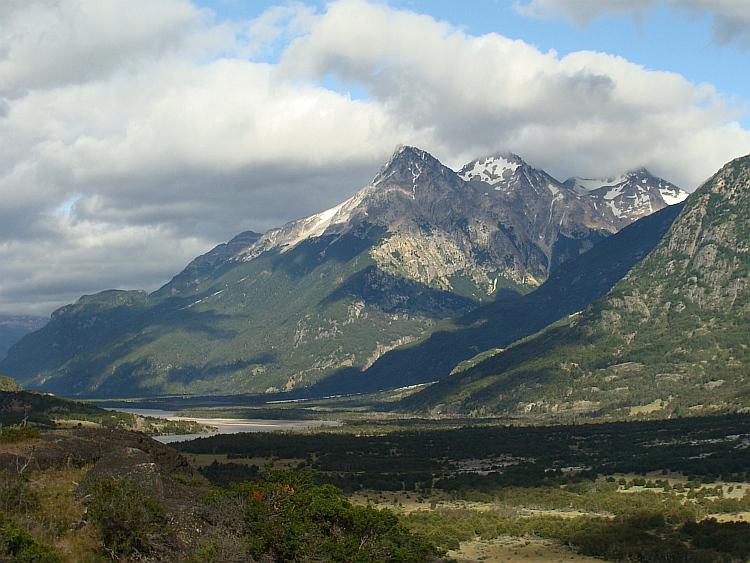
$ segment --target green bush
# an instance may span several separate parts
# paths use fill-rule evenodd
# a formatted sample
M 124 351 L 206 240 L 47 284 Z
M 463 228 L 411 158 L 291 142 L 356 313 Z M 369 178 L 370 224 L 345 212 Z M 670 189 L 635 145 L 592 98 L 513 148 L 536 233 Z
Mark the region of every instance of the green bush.
M 0 561 L 12 561 L 16 563 L 59 563 L 60 559 L 57 553 L 51 548 L 38 543 L 27 530 L 23 529 L 13 521 L 0 514 Z
M 4 469 L 0 474 L 0 510 L 7 513 L 26 513 L 38 507 L 39 505 L 39 500 L 36 494 L 32 491 L 28 485 L 29 477 L 28 473 L 24 471 L 18 474 L 14 474 Z
M 132 483 L 107 479 L 94 483 L 89 492 L 92 497 L 87 509 L 88 521 L 96 527 L 103 548 L 113 560 L 132 555 L 155 555 L 169 550 L 171 534 L 165 527 L 166 519 L 165 514 L 160 505 Z
M 37 429 L 30 426 L 5 426 L 0 434 L 0 441 L 6 443 L 15 443 L 23 441 L 35 439 L 40 437 L 40 433 Z
M 354 506 L 332 485 L 317 486 L 312 484 L 311 474 L 301 471 L 267 471 L 261 479 L 236 485 L 231 494 L 237 503 L 244 507 L 243 527 L 231 548 L 244 551 L 240 554 L 247 560 L 298 561 L 317 561 L 331 563 L 400 562 L 409 563 L 421 563 L 431 561 L 441 553 L 432 542 L 407 530 L 392 511 L 360 506 Z M 202 561 L 219 561 L 227 548 L 228 541 L 215 539 L 201 547 Z M 217 492 L 205 502 L 210 506 L 216 504 L 216 496 L 228 493 Z

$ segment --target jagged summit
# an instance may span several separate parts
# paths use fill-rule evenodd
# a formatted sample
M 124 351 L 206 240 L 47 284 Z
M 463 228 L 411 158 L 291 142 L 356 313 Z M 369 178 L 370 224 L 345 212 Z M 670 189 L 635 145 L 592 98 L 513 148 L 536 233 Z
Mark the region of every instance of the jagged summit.
M 254 259 L 263 252 L 278 248 L 288 250 L 307 239 L 333 233 L 342 234 L 366 222 L 378 224 L 390 229 L 407 217 L 421 214 L 421 206 L 427 200 L 439 198 L 459 186 L 461 181 L 452 170 L 446 167 L 430 154 L 418 148 L 400 145 L 369 185 L 364 187 L 351 198 L 328 210 L 288 223 L 280 228 L 269 230 L 255 245 L 244 250 L 243 259 L 247 260 Z M 404 195 L 418 204 L 408 212 L 404 208 L 405 201 L 393 193 Z
M 435 181 L 439 178 L 444 179 L 453 179 L 455 173 L 430 154 L 418 148 L 409 146 L 399 146 L 388 161 L 378 173 L 371 184 L 373 186 L 395 186 L 417 198 L 417 186 L 423 187 L 434 186 Z
M 582 197 L 591 198 L 597 208 L 610 211 L 613 217 L 613 221 L 620 227 L 639 218 L 652 213 L 668 205 L 673 205 L 683 201 L 690 195 L 676 186 L 660 178 L 654 176 L 644 167 L 613 178 L 601 179 L 595 179 L 575 177 L 567 180 L 564 185 L 573 190 Z

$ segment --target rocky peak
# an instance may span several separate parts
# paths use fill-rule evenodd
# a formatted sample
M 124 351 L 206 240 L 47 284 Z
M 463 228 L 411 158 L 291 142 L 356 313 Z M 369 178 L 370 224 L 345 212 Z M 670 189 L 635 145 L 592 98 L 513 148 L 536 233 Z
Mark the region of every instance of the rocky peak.
M 610 217 L 614 225 L 618 228 L 670 205 L 676 204 L 685 200 L 689 194 L 672 184 L 653 175 L 644 167 L 615 177 L 603 179 L 577 177 L 568 179 L 563 185 L 572 190 L 580 197 L 590 199 L 596 208 Z
M 708 290 L 720 296 L 731 295 L 734 299 L 739 289 L 747 288 L 750 278 L 747 273 L 750 268 L 750 249 L 748 243 L 750 239 L 750 215 L 750 156 L 731 161 L 696 191 L 670 233 L 654 253 L 654 260 L 670 259 L 664 268 L 673 282 L 676 275 L 684 277 L 683 293 L 692 299 Z M 672 259 L 679 255 L 683 260 Z
M 418 186 L 422 187 L 433 184 L 435 178 L 451 178 L 455 176 L 455 172 L 446 167 L 430 154 L 418 148 L 407 146 L 399 146 L 391 158 L 375 177 L 372 183 L 373 186 L 397 186 L 403 190 L 411 193 L 416 198 Z
M 542 170 L 532 167 L 514 153 L 499 153 L 472 161 L 466 165 L 458 172 L 459 176 L 473 186 L 477 186 L 485 195 L 502 201 L 514 207 L 523 208 L 525 216 L 532 216 L 540 210 L 534 208 L 538 203 L 544 206 L 571 207 L 587 206 L 588 202 L 582 202 L 575 192 Z

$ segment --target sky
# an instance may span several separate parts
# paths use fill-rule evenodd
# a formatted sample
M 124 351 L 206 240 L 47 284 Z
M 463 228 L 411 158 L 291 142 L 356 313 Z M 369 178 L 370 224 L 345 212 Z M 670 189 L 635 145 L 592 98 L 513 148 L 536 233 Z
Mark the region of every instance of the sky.
M 156 290 L 200 254 L 246 230 L 262 232 L 337 205 L 367 185 L 399 144 L 421 147 L 453 169 L 487 154 L 510 151 L 561 180 L 574 176 L 605 179 L 641 166 L 691 192 L 732 158 L 750 153 L 750 3 L 746 0 L 480 0 L 463 2 L 412 0 L 350 0 L 285 2 L 228 0 L 1 0 L 0 5 L 0 314 L 46 315 L 84 295 L 112 288 Z

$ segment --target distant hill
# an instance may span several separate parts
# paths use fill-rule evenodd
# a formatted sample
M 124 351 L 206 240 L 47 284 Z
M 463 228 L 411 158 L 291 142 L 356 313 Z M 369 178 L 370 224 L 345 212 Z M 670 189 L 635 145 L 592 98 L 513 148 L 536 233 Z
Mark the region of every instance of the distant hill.
M 4 357 L 9 349 L 19 340 L 24 336 L 40 328 L 48 322 L 49 318 L 30 316 L 22 316 L 0 315 L 0 358 Z
M 656 248 L 602 299 L 596 301 L 584 312 L 565 319 L 465 371 L 453 375 L 406 400 L 406 407 L 425 411 L 526 416 L 546 418 L 589 416 L 664 416 L 750 409 L 750 202 L 750 155 L 728 163 L 688 199 L 684 209 Z
M 458 174 L 427 153 L 413 147 L 400 147 L 371 183 L 339 206 L 259 235 L 248 231 L 196 259 L 166 285 L 150 295 L 143 291 L 109 291 L 86 297 L 55 312 L 46 326 L 20 340 L 0 364 L 0 371 L 16 378 L 23 386 L 66 396 L 112 398 L 181 394 L 201 395 L 280 392 L 304 389 L 334 374 L 348 373 L 355 379 L 387 351 L 418 339 L 444 319 L 463 315 L 480 305 L 508 295 L 521 295 L 538 287 L 565 261 L 593 247 L 629 220 L 615 214 L 618 202 L 602 206 L 598 198 L 568 186 L 514 156 L 493 156 L 470 163 Z M 660 186 L 654 185 L 654 201 L 665 207 Z
M 22 387 L 15 380 L 11 378 L 6 376 L 0 375 L 0 392 L 7 391 L 9 392 L 22 391 Z

